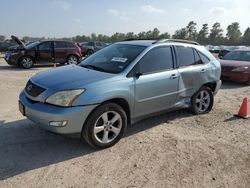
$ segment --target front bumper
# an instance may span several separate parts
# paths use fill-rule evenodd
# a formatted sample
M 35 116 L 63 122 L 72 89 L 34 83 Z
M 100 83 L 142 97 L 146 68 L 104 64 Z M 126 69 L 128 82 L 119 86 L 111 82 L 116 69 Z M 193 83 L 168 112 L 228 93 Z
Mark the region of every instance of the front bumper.
M 44 129 L 45 129 L 52 132 L 60 134 L 76 134 L 81 133 L 82 129 L 83 126 L 88 116 L 97 106 L 97 105 L 82 106 L 76 107 L 71 107 L 67 108 L 63 107 L 59 107 L 51 105 L 38 102 L 34 102 L 28 99 L 25 94 L 26 93 L 22 92 L 19 97 L 20 102 L 22 103 L 25 109 L 25 116 L 32 121 Z M 67 122 L 66 126 L 62 127 L 58 127 L 50 126 L 49 123 L 53 121 L 67 121 Z
M 245 82 L 249 81 L 250 77 L 250 73 L 238 72 L 222 72 L 221 77 L 222 80 L 228 81 L 241 82 Z
M 14 56 L 13 56 L 10 54 L 8 54 L 6 53 L 4 58 L 6 62 L 10 65 L 18 65 L 18 60 L 17 62 L 18 57 Z

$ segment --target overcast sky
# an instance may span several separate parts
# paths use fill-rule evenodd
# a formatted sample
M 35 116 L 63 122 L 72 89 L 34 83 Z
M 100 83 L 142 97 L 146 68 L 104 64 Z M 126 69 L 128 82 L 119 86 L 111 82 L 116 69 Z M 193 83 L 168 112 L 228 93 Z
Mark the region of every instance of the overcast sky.
M 156 27 L 162 32 L 168 32 L 173 34 L 175 30 L 186 26 L 189 21 L 194 20 L 198 25 L 199 30 L 203 23 L 208 23 L 210 27 L 217 21 L 222 24 L 223 29 L 226 29 L 227 25 L 233 22 L 239 22 L 243 32 L 250 24 L 250 0 L 159 0 L 4 0 L 0 0 L 0 17 L 1 21 L 0 30 L 0 34 L 8 36 L 14 34 L 20 37 L 27 36 L 31 36 L 38 37 L 42 36 L 49 37 L 71 37 L 77 35 L 88 35 L 92 33 L 98 33 L 110 35 L 116 32 L 137 32 L 151 30 Z

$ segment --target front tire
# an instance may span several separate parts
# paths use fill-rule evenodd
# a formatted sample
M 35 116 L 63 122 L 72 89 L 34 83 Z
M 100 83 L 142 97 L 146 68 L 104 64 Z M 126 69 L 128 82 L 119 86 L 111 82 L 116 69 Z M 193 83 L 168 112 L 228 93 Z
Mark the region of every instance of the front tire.
M 126 114 L 123 109 L 119 105 L 112 103 L 106 103 L 96 108 L 91 114 L 87 120 L 83 128 L 82 132 L 82 136 L 84 139 L 91 147 L 96 148 L 102 149 L 110 147 L 117 143 L 122 137 L 127 126 L 127 118 Z
M 214 97 L 212 92 L 210 88 L 205 86 L 202 86 L 193 96 L 191 100 L 191 109 L 194 114 L 198 115 L 200 114 L 204 114 L 210 112 L 213 106 L 214 101 Z
M 30 69 L 34 64 L 34 62 L 33 58 L 28 56 L 25 56 L 20 59 L 19 64 L 20 64 L 22 68 L 26 69 Z

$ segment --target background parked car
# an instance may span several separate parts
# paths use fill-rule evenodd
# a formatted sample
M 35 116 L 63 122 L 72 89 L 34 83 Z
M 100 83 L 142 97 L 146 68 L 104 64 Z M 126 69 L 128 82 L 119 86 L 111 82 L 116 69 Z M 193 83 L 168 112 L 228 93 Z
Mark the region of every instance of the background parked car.
M 81 48 L 82 52 L 82 55 L 85 56 L 87 55 L 88 56 L 101 49 L 107 46 L 107 44 L 103 42 L 83 42 L 79 44 Z
M 229 49 L 222 49 L 224 50 L 220 50 L 218 56 L 220 59 L 226 55 L 226 54 L 232 50 Z
M 2 42 L 0 42 L 0 52 L 4 52 L 8 51 L 8 48 L 18 45 L 17 44 L 13 39 L 9 39 L 7 40 L 6 40 Z M 21 41 L 24 43 L 25 43 L 25 41 Z
M 53 63 L 58 63 L 62 64 L 66 63 L 71 64 L 76 64 L 80 61 L 81 57 L 81 48 L 75 44 L 71 42 L 65 41 L 52 41 L 48 40 L 44 41 L 40 41 L 34 42 L 28 45 L 26 45 L 16 37 L 12 35 L 12 39 L 16 41 L 16 42 L 19 46 L 18 48 L 14 48 L 10 50 L 5 53 L 5 59 L 8 64 L 13 65 L 19 65 L 26 69 L 27 69 L 31 68 L 34 64 Z
M 230 52 L 225 55 L 220 62 L 221 62 L 222 72 L 222 80 L 226 80 L 230 81 L 241 82 L 247 83 L 247 85 L 250 85 L 250 50 L 249 48 L 247 49 L 241 49 Z

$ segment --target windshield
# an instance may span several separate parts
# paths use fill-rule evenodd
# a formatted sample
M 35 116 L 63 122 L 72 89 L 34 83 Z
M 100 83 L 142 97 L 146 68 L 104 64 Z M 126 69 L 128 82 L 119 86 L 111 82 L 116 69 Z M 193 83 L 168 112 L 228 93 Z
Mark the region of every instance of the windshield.
M 228 53 L 221 59 L 225 60 L 229 60 L 244 61 L 250 61 L 250 51 L 233 51 Z
M 27 45 L 26 44 L 26 48 L 30 49 L 34 47 L 41 42 L 37 41 L 35 42 L 33 42 Z
M 123 44 L 113 44 L 99 51 L 85 59 L 80 63 L 80 66 L 88 68 L 91 68 L 100 71 L 112 73 L 118 73 L 122 72 L 136 57 L 147 47 L 142 46 Z

